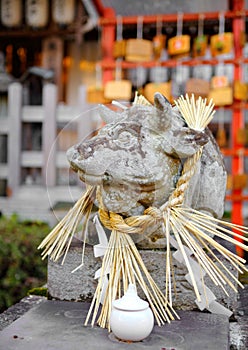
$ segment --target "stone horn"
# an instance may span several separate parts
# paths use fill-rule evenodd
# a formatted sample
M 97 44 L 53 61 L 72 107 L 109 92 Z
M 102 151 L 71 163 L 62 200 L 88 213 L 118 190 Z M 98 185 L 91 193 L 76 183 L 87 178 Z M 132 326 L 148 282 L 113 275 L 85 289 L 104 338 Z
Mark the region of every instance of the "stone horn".
M 167 129 L 171 124 L 173 114 L 173 110 L 171 105 L 167 98 L 160 93 L 156 92 L 154 96 L 154 107 L 155 105 L 157 111 L 156 116 L 154 121 L 156 121 L 156 129 L 163 131 Z
M 119 113 L 113 111 L 109 108 L 102 104 L 100 104 L 99 107 L 99 112 L 100 116 L 105 123 L 108 124 L 112 123 L 113 122 L 117 122 L 121 117 Z

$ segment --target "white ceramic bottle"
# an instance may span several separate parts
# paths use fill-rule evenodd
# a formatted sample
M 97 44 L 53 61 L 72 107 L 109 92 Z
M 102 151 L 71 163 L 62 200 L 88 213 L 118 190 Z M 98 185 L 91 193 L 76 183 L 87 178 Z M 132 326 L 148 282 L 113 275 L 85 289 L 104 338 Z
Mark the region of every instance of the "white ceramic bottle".
M 149 336 L 153 328 L 154 324 L 154 317 L 148 303 L 140 298 L 137 294 L 136 288 L 134 284 L 130 284 L 127 291 L 123 297 L 114 301 L 110 319 L 110 325 L 111 329 L 115 336 L 121 340 L 128 341 L 140 341 L 144 339 Z

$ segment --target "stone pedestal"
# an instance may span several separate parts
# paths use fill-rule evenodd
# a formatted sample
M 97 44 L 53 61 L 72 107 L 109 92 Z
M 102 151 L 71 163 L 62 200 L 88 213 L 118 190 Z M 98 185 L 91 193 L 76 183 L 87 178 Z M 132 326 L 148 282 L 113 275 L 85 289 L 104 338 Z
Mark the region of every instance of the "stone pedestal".
M 49 261 L 48 266 L 48 291 L 51 298 L 62 300 L 84 301 L 85 300 L 90 301 L 94 294 L 98 282 L 94 278 L 95 273 L 101 266 L 101 258 L 95 258 L 93 254 L 93 246 L 86 247 L 83 267 L 73 273 L 72 272 L 75 268 L 81 264 L 81 259 L 82 247 L 75 245 L 70 248 L 63 266 L 60 262 L 56 263 Z M 196 298 L 191 286 L 186 280 L 185 276 L 188 272 L 184 266 L 173 259 L 173 263 L 176 286 L 176 290 L 173 293 L 173 304 L 175 309 L 188 310 L 198 309 L 195 303 Z M 165 292 L 165 280 L 166 252 L 159 250 L 139 250 L 142 258 L 151 275 L 161 290 Z M 215 286 L 208 276 L 205 279 L 206 286 L 210 288 L 220 303 L 231 310 L 235 310 L 237 297 L 235 292 L 229 286 L 225 287 L 229 295 L 228 297 L 221 288 Z M 228 269 L 236 276 L 238 275 L 228 264 Z M 139 296 L 143 298 L 142 292 L 138 290 Z M 219 258 L 225 263 L 223 259 Z
M 220 315 L 213 315 L 204 313 L 188 311 L 179 311 L 180 320 L 175 321 L 168 323 L 161 327 L 155 325 L 149 337 L 142 341 L 138 342 L 123 342 L 119 340 L 105 329 L 99 327 L 83 326 L 85 321 L 89 306 L 87 302 L 79 303 L 75 303 L 63 301 L 52 301 L 48 300 L 41 303 L 36 307 L 32 309 L 23 316 L 0 333 L 0 339 L 1 349 L 16 350 L 51 349 L 69 350 L 67 349 L 80 350 L 84 349 L 91 350 L 99 349 L 104 350 L 145 350 L 149 349 L 186 350 L 198 349 L 226 350 L 230 348 L 229 343 L 229 323 L 227 317 Z

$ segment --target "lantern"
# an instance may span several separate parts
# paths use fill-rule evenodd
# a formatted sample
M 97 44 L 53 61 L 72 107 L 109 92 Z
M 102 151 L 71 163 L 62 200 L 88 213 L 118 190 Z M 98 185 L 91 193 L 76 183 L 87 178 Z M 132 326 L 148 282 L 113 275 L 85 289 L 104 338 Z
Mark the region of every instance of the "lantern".
M 15 27 L 20 25 L 22 20 L 22 1 L 20 0 L 2 0 L 1 5 L 1 21 L 4 26 L 9 27 Z
M 48 21 L 48 1 L 46 0 L 27 0 L 26 3 L 26 21 L 29 26 L 35 27 L 37 28 L 46 26 Z
M 54 0 L 53 3 L 52 12 L 53 20 L 60 25 L 68 25 L 72 23 L 74 19 L 75 11 L 75 1 L 73 0 Z

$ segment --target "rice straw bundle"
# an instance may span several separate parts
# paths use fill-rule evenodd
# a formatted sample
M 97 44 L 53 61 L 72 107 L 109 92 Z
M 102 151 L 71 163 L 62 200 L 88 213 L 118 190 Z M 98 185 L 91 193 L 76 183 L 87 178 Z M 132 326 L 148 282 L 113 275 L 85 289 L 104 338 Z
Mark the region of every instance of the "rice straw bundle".
M 194 274 L 191 267 L 184 247 L 186 246 L 191 250 L 193 255 L 198 263 L 206 272 L 216 286 L 220 286 L 227 295 L 225 285 L 228 284 L 233 290 L 237 291 L 230 278 L 240 285 L 242 287 L 241 283 L 236 278 L 225 266 L 220 260 L 214 252 L 213 249 L 217 250 L 231 265 L 241 273 L 244 271 L 248 271 L 246 267 L 244 266 L 245 260 L 233 253 L 209 236 L 208 234 L 212 234 L 240 247 L 243 249 L 248 251 L 248 247 L 244 244 L 237 241 L 228 235 L 229 233 L 238 238 L 242 238 L 241 233 L 247 233 L 248 229 L 240 226 L 222 221 L 190 208 L 179 205 L 169 209 L 169 216 L 168 218 L 172 232 L 173 232 L 185 261 L 188 270 L 191 277 L 192 283 L 197 298 L 200 302 L 201 300 Z M 210 256 L 223 268 L 226 274 L 222 272 L 215 262 L 213 262 Z M 232 232 L 230 229 L 235 228 L 240 234 Z M 248 239 L 243 236 L 243 241 L 248 241 Z M 218 228 L 216 224 L 220 224 Z M 207 253 L 202 248 L 206 249 Z
M 142 95 L 139 95 L 137 91 L 136 90 L 134 101 L 133 103 L 139 105 L 145 105 L 149 106 L 153 105 Z
M 101 327 L 110 329 L 109 321 L 112 308 L 112 303 L 115 299 L 119 298 L 124 294 L 128 287 L 129 283 L 139 284 L 147 299 L 153 312 L 158 325 L 160 325 L 175 319 L 175 317 L 179 318 L 167 300 L 165 296 L 160 290 L 150 275 L 131 237 L 127 234 L 113 230 L 110 237 L 109 244 L 103 259 L 101 274 L 85 323 L 87 325 L 91 317 L 91 323 L 92 327 L 96 321 Z M 100 305 L 100 301 L 103 288 L 104 277 L 107 272 L 109 272 L 107 289 L 99 317 L 97 318 Z
M 207 98 L 203 99 L 200 96 L 196 101 L 193 93 L 190 99 L 187 93 L 186 97 L 180 96 L 175 102 L 175 103 L 182 115 L 184 119 L 189 127 L 198 130 L 204 130 L 208 125 L 212 119 L 215 112 L 212 98 L 207 106 Z
M 73 238 L 80 223 L 84 216 L 84 224 L 82 230 L 83 234 L 86 235 L 86 230 L 89 218 L 95 198 L 95 194 L 96 190 L 95 187 L 88 186 L 84 194 L 75 204 L 66 215 L 55 227 L 41 243 L 38 247 L 38 249 L 44 249 L 42 253 L 42 260 L 49 256 L 51 260 L 56 261 L 61 257 L 64 256 L 62 263 L 63 264 L 67 253 L 70 247 Z M 84 245 L 86 240 L 84 236 Z M 83 262 L 83 255 L 82 260 Z
M 203 131 L 207 126 L 212 119 L 214 115 L 215 111 L 213 110 L 214 106 L 212 99 L 207 106 L 207 100 L 200 97 L 195 101 L 194 95 L 193 93 L 190 99 L 187 93 L 185 98 L 181 96 L 175 103 L 182 115 L 187 125 L 191 128 L 199 131 Z M 196 169 L 196 166 L 202 154 L 203 146 L 194 155 L 190 157 L 185 161 L 183 169 L 182 174 L 177 183 L 176 189 L 173 192 L 169 200 L 170 206 L 172 206 L 183 203 L 184 196 L 187 188 L 189 184 L 189 181 L 194 174 Z
M 248 232 L 247 228 L 216 219 L 211 216 L 187 207 L 183 206 L 185 192 L 188 187 L 190 179 L 194 175 L 197 164 L 201 156 L 203 147 L 201 147 L 197 153 L 187 159 L 184 165 L 182 175 L 179 179 L 175 189 L 167 202 L 160 209 L 167 213 L 164 216 L 164 227 L 167 226 L 166 232 L 169 231 L 168 225 L 174 234 L 180 250 L 184 258 L 192 283 L 197 299 L 201 300 L 195 277 L 188 259 L 184 246 L 186 245 L 191 251 L 198 263 L 205 271 L 215 284 L 219 286 L 227 293 L 224 286 L 228 283 L 235 291 L 236 289 L 233 284 L 205 252 L 202 247 L 206 248 L 210 255 L 222 266 L 229 276 L 240 285 L 235 276 L 229 272 L 229 271 L 217 257 L 209 247 L 210 246 L 218 251 L 223 256 L 240 272 L 247 271 L 246 267 L 244 266 L 245 260 L 232 253 L 214 240 L 207 233 L 223 238 L 227 241 L 237 245 L 243 249 L 248 250 L 248 247 L 228 236 L 227 234 L 233 235 L 240 239 L 248 240 L 241 235 Z M 186 94 L 186 98 L 181 96 L 175 103 L 189 127 L 202 131 L 207 127 L 208 123 L 212 120 L 214 113 L 214 105 L 211 100 L 208 106 L 205 99 L 199 97 L 195 102 L 194 95 L 190 98 Z M 166 290 L 170 291 L 170 286 L 167 278 L 166 283 Z M 170 255 L 170 248 L 167 243 L 167 254 Z M 171 269 L 168 264 L 169 260 L 167 261 L 167 269 Z M 231 232 L 234 228 L 236 233 Z M 221 225 L 217 229 L 217 224 Z M 169 237 L 166 242 L 169 243 Z

